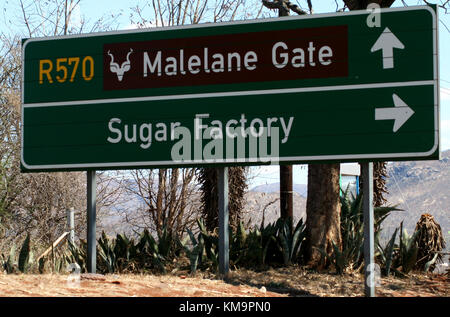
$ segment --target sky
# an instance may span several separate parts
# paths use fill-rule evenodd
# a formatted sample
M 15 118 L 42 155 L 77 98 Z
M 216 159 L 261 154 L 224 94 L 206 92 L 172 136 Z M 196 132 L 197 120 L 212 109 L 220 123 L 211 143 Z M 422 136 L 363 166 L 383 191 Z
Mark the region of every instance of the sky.
M 450 149 L 450 59 L 445 57 L 450 56 L 450 13 L 445 15 L 442 9 L 439 13 L 439 29 L 440 81 L 440 143 L 442 151 Z M 74 22 L 83 18 L 90 22 L 95 21 L 101 16 L 111 20 L 115 16 L 114 28 L 118 30 L 129 29 L 135 28 L 135 24 L 131 22 L 130 16 L 133 12 L 130 6 L 147 2 L 142 0 L 131 1 L 115 0 L 82 0 L 79 7 L 74 13 Z M 3 15 L 0 19 L 0 32 L 8 33 L 21 32 L 16 26 L 12 26 L 8 21 L 14 17 L 20 17 L 20 11 L 18 5 L 19 1 L 15 0 L 4 0 L 4 4 L 0 5 L 0 9 L 3 9 Z M 278 182 L 279 178 L 279 168 L 276 166 L 264 166 L 252 169 L 253 177 L 251 181 L 252 186 L 268 183 Z M 335 12 L 336 6 L 335 0 L 312 0 L 314 13 L 324 13 Z M 307 165 L 294 165 L 294 183 L 305 184 L 307 179 Z M 397 0 L 392 7 L 398 7 L 403 6 L 402 1 Z M 411 4 L 423 3 L 421 1 L 407 1 Z M 297 1 L 305 8 L 306 1 Z M 431 3 L 436 3 L 436 1 L 428 1 Z

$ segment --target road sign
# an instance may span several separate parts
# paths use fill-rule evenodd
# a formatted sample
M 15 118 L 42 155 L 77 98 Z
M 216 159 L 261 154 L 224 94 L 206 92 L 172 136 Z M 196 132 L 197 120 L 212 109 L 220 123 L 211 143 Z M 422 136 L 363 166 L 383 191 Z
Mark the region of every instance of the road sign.
M 380 26 L 369 23 L 371 12 L 362 11 L 176 27 L 146 29 L 26 40 L 23 46 L 23 65 L 22 170 L 73 170 L 232 163 L 247 163 L 332 161 L 436 159 L 439 152 L 438 113 L 438 81 L 437 19 L 435 7 L 419 6 L 380 10 Z

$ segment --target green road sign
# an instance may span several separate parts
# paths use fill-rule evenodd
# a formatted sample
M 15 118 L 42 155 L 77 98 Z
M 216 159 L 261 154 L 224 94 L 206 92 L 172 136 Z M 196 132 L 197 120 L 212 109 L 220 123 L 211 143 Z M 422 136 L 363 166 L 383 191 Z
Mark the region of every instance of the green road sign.
M 24 171 L 126 168 L 157 166 L 221 164 L 257 164 L 285 162 L 436 159 L 439 153 L 439 127 L 437 18 L 435 8 L 427 6 L 383 9 L 378 12 L 363 11 L 295 17 L 114 32 L 26 40 L 23 47 L 22 167 Z

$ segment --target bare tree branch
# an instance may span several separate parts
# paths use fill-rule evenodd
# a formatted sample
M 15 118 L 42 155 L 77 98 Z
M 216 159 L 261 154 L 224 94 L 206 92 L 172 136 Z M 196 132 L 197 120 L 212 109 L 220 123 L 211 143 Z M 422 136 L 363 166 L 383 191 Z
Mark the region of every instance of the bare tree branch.
M 270 9 L 289 10 L 291 10 L 296 13 L 300 15 L 304 15 L 308 13 L 307 12 L 303 10 L 297 5 L 292 3 L 292 2 L 284 0 L 276 0 L 272 1 L 266 0 L 262 0 L 263 5 Z M 310 7 L 310 12 L 312 9 L 312 4 Z M 308 1 L 308 4 L 310 4 L 310 1 Z

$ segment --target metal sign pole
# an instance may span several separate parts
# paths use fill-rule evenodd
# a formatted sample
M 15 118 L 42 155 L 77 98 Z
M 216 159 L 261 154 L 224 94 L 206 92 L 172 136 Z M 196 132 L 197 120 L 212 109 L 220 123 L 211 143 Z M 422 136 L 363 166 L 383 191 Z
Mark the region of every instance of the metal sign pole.
M 228 167 L 218 167 L 218 197 L 219 219 L 219 273 L 222 275 L 227 275 L 229 271 L 229 230 L 228 232 L 229 224 L 228 195 Z
M 374 250 L 374 221 L 373 198 L 373 162 L 366 162 L 361 164 L 361 175 L 363 179 L 363 209 L 364 231 L 364 250 L 365 272 L 365 297 L 375 297 L 375 273 Z
M 88 170 L 87 173 L 87 267 L 88 273 L 96 273 L 96 170 Z
M 73 245 L 74 243 L 75 236 L 74 233 L 75 226 L 74 221 L 74 208 L 72 207 L 67 210 L 67 217 L 69 233 L 69 237 L 68 239 Z

